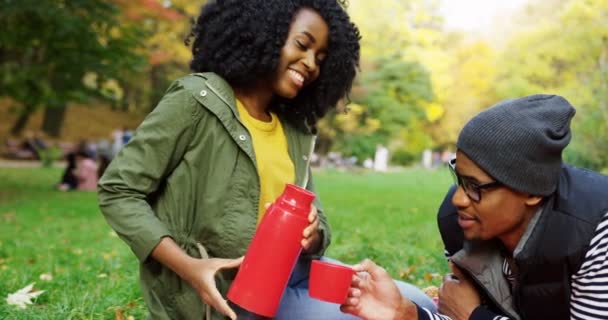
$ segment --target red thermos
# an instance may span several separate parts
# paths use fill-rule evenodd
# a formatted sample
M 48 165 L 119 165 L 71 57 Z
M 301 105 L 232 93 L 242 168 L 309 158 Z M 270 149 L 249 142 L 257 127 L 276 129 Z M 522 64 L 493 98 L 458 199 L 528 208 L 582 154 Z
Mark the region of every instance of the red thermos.
M 227 295 L 229 301 L 254 314 L 270 318 L 274 317 L 278 308 L 283 293 L 302 248 L 301 243 L 303 230 L 309 225 L 308 216 L 315 194 L 292 184 L 287 184 L 283 192 L 267 210 L 259 225 L 249 246 L 243 261 Z

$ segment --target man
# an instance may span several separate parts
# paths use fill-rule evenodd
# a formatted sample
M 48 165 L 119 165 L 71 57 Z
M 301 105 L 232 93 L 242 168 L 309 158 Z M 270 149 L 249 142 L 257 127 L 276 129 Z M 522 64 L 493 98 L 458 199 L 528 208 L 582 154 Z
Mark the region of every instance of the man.
M 439 316 L 398 295 L 390 278 L 382 268 L 367 260 L 356 266 L 356 271 L 368 271 L 354 277 L 347 301 L 341 308 L 345 312 L 369 319 L 608 319 L 608 177 L 591 171 L 571 166 L 562 162 L 562 151 L 571 140 L 570 121 L 576 111 L 563 97 L 549 95 L 535 95 L 517 99 L 504 101 L 478 114 L 465 125 L 458 138 L 456 158 L 450 164 L 457 186 L 450 189 L 439 211 L 439 226 L 453 274 L 446 277 L 439 291 Z

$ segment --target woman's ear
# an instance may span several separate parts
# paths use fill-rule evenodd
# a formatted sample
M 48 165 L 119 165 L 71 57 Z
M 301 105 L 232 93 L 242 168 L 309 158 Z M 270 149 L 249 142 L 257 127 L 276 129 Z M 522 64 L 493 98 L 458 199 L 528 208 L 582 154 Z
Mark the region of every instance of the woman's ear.
M 528 195 L 528 197 L 525 202 L 527 206 L 535 206 L 539 204 L 543 199 L 544 198 L 543 196 L 533 195 Z

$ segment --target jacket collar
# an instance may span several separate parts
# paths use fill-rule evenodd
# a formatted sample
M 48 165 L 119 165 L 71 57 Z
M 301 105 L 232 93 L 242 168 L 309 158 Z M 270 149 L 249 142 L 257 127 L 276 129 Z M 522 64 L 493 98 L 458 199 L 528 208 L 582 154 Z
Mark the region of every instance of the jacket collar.
M 450 260 L 459 267 L 467 271 L 477 285 L 482 288 L 487 295 L 493 302 L 497 306 L 511 318 L 517 320 L 521 319 L 514 308 L 514 303 L 509 284 L 505 278 L 502 269 L 504 259 L 500 253 L 500 247 L 495 241 L 471 241 L 465 240 L 463 244 L 463 249 L 455 253 Z
M 208 72 L 206 73 L 194 73 L 193 76 L 203 78 L 205 81 L 204 86 L 196 86 L 192 89 L 195 99 L 217 116 L 234 140 L 253 162 L 257 166 L 252 143 L 248 142 L 251 138 L 246 128 L 240 120 L 236 105 L 236 98 L 233 90 L 229 83 L 217 74 Z M 288 151 L 296 169 L 296 183 L 302 187 L 306 187 L 309 179 L 309 170 L 310 159 L 314 150 L 314 146 L 315 136 L 310 134 L 303 134 L 282 119 L 280 118 L 288 143 Z M 242 136 L 246 136 L 245 140 Z

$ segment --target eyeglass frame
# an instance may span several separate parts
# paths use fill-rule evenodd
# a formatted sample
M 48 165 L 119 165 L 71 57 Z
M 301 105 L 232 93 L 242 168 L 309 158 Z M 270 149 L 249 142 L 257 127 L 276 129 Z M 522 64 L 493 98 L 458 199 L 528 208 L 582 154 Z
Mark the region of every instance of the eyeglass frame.
M 480 184 L 475 183 L 464 177 L 460 176 L 456 170 L 456 157 L 448 161 L 448 167 L 457 186 L 462 187 L 465 193 L 470 200 L 476 203 L 480 202 L 482 198 L 482 190 L 495 187 L 503 186 L 504 184 L 498 181 L 494 181 L 486 183 Z

